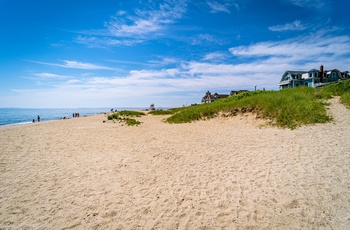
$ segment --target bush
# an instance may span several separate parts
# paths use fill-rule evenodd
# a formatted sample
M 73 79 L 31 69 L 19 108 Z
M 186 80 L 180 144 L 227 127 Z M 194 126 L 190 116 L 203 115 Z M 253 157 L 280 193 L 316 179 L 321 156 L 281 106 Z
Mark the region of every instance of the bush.
M 115 113 L 113 114 L 108 116 L 108 120 L 118 119 L 119 118 L 117 113 Z
M 142 112 L 135 111 L 123 110 L 125 111 L 120 111 L 116 113 L 112 114 L 108 116 L 108 120 L 114 120 L 114 119 L 118 120 L 122 122 L 124 122 L 129 126 L 138 125 L 142 123 L 134 119 L 128 117 L 140 117 L 146 114 Z
M 132 126 L 141 124 L 141 122 L 131 118 L 128 118 L 124 119 L 124 121 L 128 126 Z

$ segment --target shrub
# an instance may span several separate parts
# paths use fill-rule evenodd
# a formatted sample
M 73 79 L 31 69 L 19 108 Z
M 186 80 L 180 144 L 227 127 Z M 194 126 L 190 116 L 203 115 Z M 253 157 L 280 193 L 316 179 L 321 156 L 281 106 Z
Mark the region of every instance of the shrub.
M 135 111 L 123 110 L 125 111 L 120 111 L 116 113 L 112 114 L 108 116 L 108 120 L 113 120 L 115 119 L 121 121 L 119 122 L 124 122 L 129 126 L 138 125 L 142 123 L 136 120 L 128 117 L 140 117 L 146 114 L 142 112 Z
M 128 126 L 132 126 L 141 124 L 141 122 L 131 118 L 128 118 L 124 119 L 124 121 Z

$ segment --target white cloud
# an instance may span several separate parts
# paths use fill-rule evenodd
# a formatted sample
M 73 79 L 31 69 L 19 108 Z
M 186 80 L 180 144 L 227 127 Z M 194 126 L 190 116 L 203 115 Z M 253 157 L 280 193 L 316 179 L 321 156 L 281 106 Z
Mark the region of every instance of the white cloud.
M 237 9 L 235 10 L 239 10 L 240 8 L 236 0 L 219 0 L 213 1 L 209 0 L 206 2 L 209 7 L 210 7 L 210 12 L 213 13 L 221 13 L 219 12 L 227 13 L 231 13 L 230 8 L 233 7 Z
M 326 69 L 337 68 L 343 71 L 348 69 L 347 63 L 350 63 L 350 36 L 331 36 L 317 34 L 304 37 L 300 37 L 279 41 L 269 41 L 231 48 L 230 52 L 236 56 L 235 63 L 230 63 L 229 59 L 225 60 L 226 64 L 218 64 L 214 62 L 208 63 L 207 60 L 226 57 L 223 52 L 215 52 L 207 54 L 202 61 L 194 61 L 184 62 L 176 68 L 143 70 L 131 70 L 128 75 L 111 77 L 98 77 L 86 78 L 78 84 L 67 82 L 61 87 L 70 88 L 82 94 L 98 93 L 99 91 L 119 97 L 118 95 L 124 95 L 144 97 L 157 96 L 164 94 L 175 94 L 178 92 L 204 92 L 207 90 L 215 90 L 219 89 L 227 91 L 237 89 L 252 89 L 256 85 L 260 88 L 277 89 L 280 77 L 285 70 L 307 70 L 319 67 L 322 63 Z M 164 61 L 172 62 L 176 60 L 169 58 L 164 58 Z
M 299 20 L 297 20 L 291 23 L 287 23 L 283 25 L 277 25 L 268 27 L 269 30 L 274 31 L 299 31 L 307 29 L 307 27 L 302 24 Z
M 230 12 L 225 5 L 221 4 L 217 2 L 215 2 L 207 1 L 207 3 L 211 9 L 211 12 L 215 13 L 220 12 L 230 13 Z
M 292 4 L 300 7 L 309 8 L 318 8 L 316 9 L 325 8 L 327 5 L 327 0 L 283 0 L 285 1 Z
M 63 79 L 67 78 L 67 76 L 61 75 L 50 73 L 45 72 L 43 73 L 34 73 L 33 76 L 39 77 L 45 79 Z
M 80 35 L 75 38 L 75 42 L 85 45 L 90 48 L 106 48 L 118 46 L 133 46 L 137 44 L 141 43 L 144 41 L 141 39 L 117 39 L 112 37 L 98 36 L 92 36 Z
M 209 44 L 207 43 L 214 44 L 218 44 L 220 45 L 224 43 L 223 41 L 214 37 L 213 35 L 209 34 L 199 34 L 195 36 L 191 38 L 190 37 L 191 43 L 191 45 L 199 45 L 204 43 L 205 44 Z
M 129 77 L 133 79 L 144 79 L 151 80 L 165 78 L 170 78 L 179 77 L 180 71 L 177 69 L 176 69 L 172 69 L 151 70 L 138 70 L 140 71 L 134 70 L 130 71 L 130 75 Z
M 187 9 L 187 0 L 165 0 L 158 4 L 156 8 L 150 6 L 148 9 L 136 9 L 132 12 L 128 12 L 121 10 L 116 13 L 109 21 L 104 23 L 106 29 L 102 30 L 96 30 L 80 31 L 78 36 L 73 40 L 76 42 L 85 45 L 90 48 L 108 48 L 118 46 L 133 46 L 164 35 L 164 31 L 168 29 L 170 25 L 175 23 L 183 17 Z
M 177 102 L 184 103 L 188 102 L 199 103 L 202 95 L 206 90 L 214 91 L 229 92 L 230 90 L 243 89 L 253 90 L 255 85 L 260 89 L 278 89 L 278 84 L 281 76 L 285 70 L 307 70 L 318 67 L 322 64 L 327 69 L 337 68 L 342 71 L 349 70 L 350 56 L 350 36 L 335 36 L 320 34 L 313 34 L 308 36 L 298 37 L 280 41 L 267 41 L 244 46 L 233 47 L 229 50 L 234 57 L 230 63 L 230 57 L 219 51 L 207 54 L 202 60 L 182 61 L 169 57 L 163 58 L 164 63 L 182 62 L 177 67 L 165 68 L 157 69 L 160 65 L 146 67 L 149 69 L 134 70 L 119 76 L 84 76 L 84 80 L 70 78 L 64 81 L 52 82 L 51 89 L 46 89 L 35 94 L 59 100 L 70 98 L 76 102 L 87 101 L 91 102 L 95 100 L 105 103 L 115 103 L 119 106 L 128 106 L 123 102 L 136 106 L 143 104 L 155 103 L 170 106 L 179 106 L 173 101 L 175 97 Z M 66 68 L 91 68 L 97 66 L 86 63 L 65 61 L 62 65 Z M 36 75 L 49 78 L 57 75 L 45 72 Z M 17 91 L 17 93 L 30 97 L 34 94 L 26 91 Z M 221 63 L 212 62 L 215 58 L 223 58 Z M 188 96 L 189 92 L 193 96 L 190 100 Z
M 179 62 L 180 61 L 176 58 L 170 57 L 164 57 L 159 60 L 151 60 L 148 62 L 154 65 L 163 66 L 164 66 L 172 64 L 175 64 Z
M 234 47 L 230 49 L 231 53 L 236 56 L 245 57 L 276 57 L 286 60 L 296 62 L 303 60 L 313 61 L 322 60 L 326 61 L 338 58 L 338 62 L 343 55 L 349 55 L 350 45 L 350 37 L 346 36 L 324 36 L 315 34 L 305 37 L 301 37 L 290 39 L 274 42 L 263 42 L 247 46 Z
M 206 54 L 204 58 L 202 59 L 205 61 L 221 61 L 227 58 L 227 54 L 222 52 L 214 52 L 212 53 Z
M 114 70 L 114 68 L 98 65 L 90 63 L 81 62 L 69 60 L 63 60 L 63 64 L 51 63 L 36 61 L 29 61 L 31 62 L 45 65 L 54 66 L 65 68 L 77 69 L 92 70 Z
M 162 30 L 168 25 L 174 23 L 176 20 L 181 18 L 186 11 L 186 1 L 184 0 L 174 1 L 176 0 L 167 0 L 162 4 L 160 4 L 158 9 L 144 10 L 145 11 L 137 10 L 135 12 L 136 16 L 131 16 L 127 14 L 117 14 L 117 16 L 113 17 L 111 21 L 105 23 L 105 25 L 112 35 L 119 37 L 143 37 L 147 35 L 156 33 Z

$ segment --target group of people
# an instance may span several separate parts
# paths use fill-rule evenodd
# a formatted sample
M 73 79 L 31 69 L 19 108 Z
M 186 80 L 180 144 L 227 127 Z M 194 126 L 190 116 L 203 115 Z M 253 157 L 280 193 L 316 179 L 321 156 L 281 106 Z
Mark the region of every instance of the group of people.
M 78 117 L 80 117 L 80 114 L 78 113 L 73 113 L 73 118 Z M 40 122 L 40 115 L 37 116 L 37 123 L 38 122 Z M 34 124 L 36 121 L 34 118 L 32 121 Z M 67 117 L 62 117 L 64 118 L 59 118 L 62 119 L 67 119 Z
M 37 121 L 40 122 L 40 116 L 38 115 L 37 117 Z M 34 124 L 35 120 L 35 119 L 33 119 L 32 121 Z

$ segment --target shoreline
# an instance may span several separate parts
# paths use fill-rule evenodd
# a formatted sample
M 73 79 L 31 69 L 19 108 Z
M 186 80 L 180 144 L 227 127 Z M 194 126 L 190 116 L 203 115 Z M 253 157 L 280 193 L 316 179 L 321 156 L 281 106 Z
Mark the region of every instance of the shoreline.
M 321 228 L 346 229 L 350 227 L 349 215 L 350 205 L 349 196 L 350 166 L 350 111 L 333 99 L 329 111 L 335 119 L 330 123 L 305 126 L 293 130 L 270 127 L 261 127 L 249 116 L 218 118 L 186 124 L 170 124 L 161 122 L 165 116 L 146 115 L 137 119 L 144 123 L 136 127 L 107 121 L 106 114 L 50 122 L 5 129 L 0 128 L 1 175 L 0 228 L 123 229 L 198 229 L 202 228 L 217 229 L 306 229 Z
M 79 119 L 77 118 L 61 118 L 57 119 L 43 120 L 42 119 L 39 123 L 38 121 L 32 122 L 30 121 L 26 122 L 14 123 L 2 125 L 0 125 L 0 130 L 3 127 L 12 127 L 21 126 L 38 125 L 44 123 L 57 121 L 73 119 Z M 83 117 L 96 116 L 100 114 L 98 114 L 94 115 L 85 116 Z

